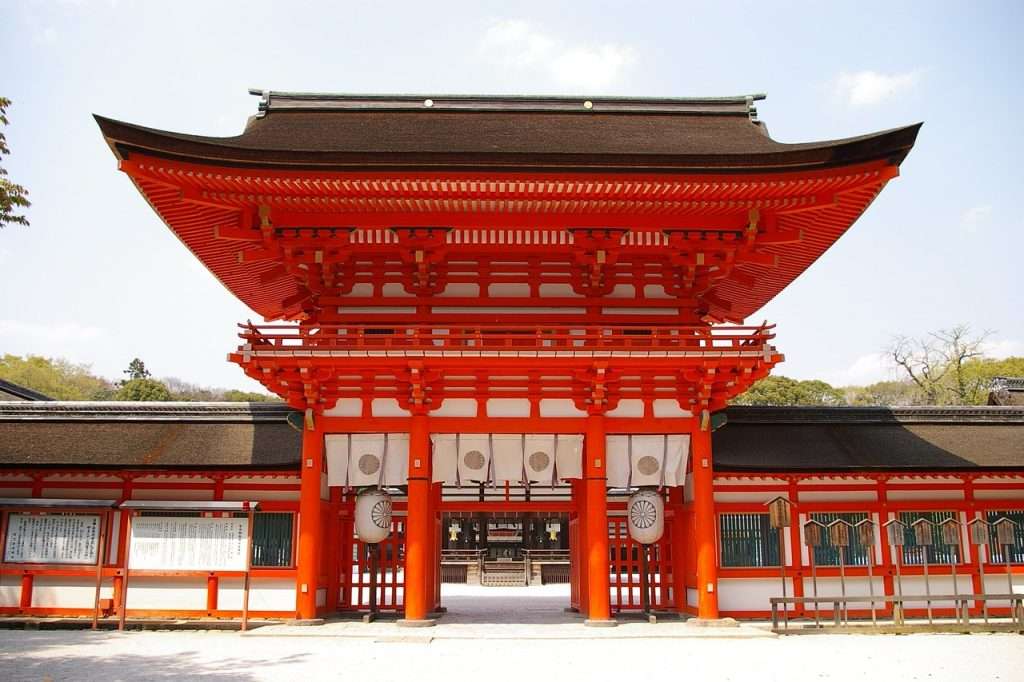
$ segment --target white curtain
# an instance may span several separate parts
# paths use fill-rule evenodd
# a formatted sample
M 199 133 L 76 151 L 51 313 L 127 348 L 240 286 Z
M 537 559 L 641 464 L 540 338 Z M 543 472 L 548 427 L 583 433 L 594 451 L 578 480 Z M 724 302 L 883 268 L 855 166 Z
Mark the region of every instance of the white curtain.
M 550 434 L 529 434 L 525 436 L 524 459 L 524 468 L 527 480 L 533 483 L 551 484 L 553 480 L 556 456 L 555 447 L 555 436 Z
M 667 435 L 632 435 L 630 447 L 630 483 L 631 487 L 654 486 L 661 486 L 664 482 L 664 463 Z
M 606 439 L 606 463 L 607 485 L 614 488 L 625 488 L 629 486 L 630 470 L 629 443 L 629 436 L 623 435 L 608 435 Z
M 558 478 L 563 480 L 574 479 L 579 479 L 583 478 L 582 463 L 583 436 L 576 434 L 560 434 L 556 436 L 555 455 L 557 474 Z
M 456 434 L 442 434 L 436 433 L 430 436 L 433 444 L 432 453 L 432 481 L 452 485 L 458 483 L 457 474 L 458 470 L 457 465 L 458 455 Z
M 349 444 L 349 434 L 331 434 L 325 436 L 325 454 L 327 465 L 327 471 L 328 485 L 342 487 L 347 486 L 348 476 Z
M 378 433 L 376 434 L 351 434 L 348 485 L 352 487 L 374 486 L 381 483 L 383 476 L 385 438 L 384 434 Z
M 493 472 L 493 482 L 500 484 L 507 482 L 518 484 L 523 481 L 523 462 L 524 458 L 523 443 L 524 436 L 520 434 L 491 434 Z
M 408 483 L 409 433 L 389 433 L 387 437 L 387 445 L 384 463 L 383 486 L 404 486 Z
M 462 484 L 478 482 L 488 482 L 490 478 L 490 469 L 491 455 L 490 438 L 488 434 L 459 434 L 458 465 L 459 478 Z
M 690 435 L 673 434 L 668 436 L 665 465 L 665 486 L 675 486 L 685 486 L 686 470 L 689 457 Z

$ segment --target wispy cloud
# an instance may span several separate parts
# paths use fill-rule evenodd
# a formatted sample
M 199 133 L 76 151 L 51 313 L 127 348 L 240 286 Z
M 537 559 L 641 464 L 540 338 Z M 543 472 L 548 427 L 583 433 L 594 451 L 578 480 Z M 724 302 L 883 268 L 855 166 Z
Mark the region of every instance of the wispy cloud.
M 1019 357 L 1024 356 L 1024 342 L 1010 339 L 997 339 L 985 341 L 982 345 L 982 349 L 986 357 L 997 359 L 1002 359 L 1010 357 Z
M 914 88 L 920 81 L 921 72 L 917 70 L 907 72 L 887 74 L 869 70 L 854 72 L 841 72 L 834 82 L 834 91 L 836 96 L 848 105 L 854 107 L 872 106 L 900 93 Z
M 893 379 L 893 371 L 887 356 L 881 353 L 870 353 L 858 357 L 845 368 L 825 373 L 822 379 L 835 386 L 867 385 L 881 381 Z
M 971 233 L 976 232 L 987 224 L 993 212 L 993 207 L 989 204 L 982 204 L 971 207 L 964 212 L 961 217 L 961 224 L 962 228 Z
M 481 38 L 479 45 L 481 52 L 492 62 L 507 68 L 541 72 L 561 87 L 590 91 L 601 91 L 616 83 L 637 60 L 636 50 L 628 45 L 613 43 L 587 44 L 572 44 L 523 20 L 501 20 L 490 25 Z
M 0 319 L 0 338 L 10 339 L 21 342 L 46 343 L 56 343 L 93 340 L 103 335 L 103 329 L 95 326 L 83 325 L 73 322 L 44 324 L 18 321 L 14 320 Z

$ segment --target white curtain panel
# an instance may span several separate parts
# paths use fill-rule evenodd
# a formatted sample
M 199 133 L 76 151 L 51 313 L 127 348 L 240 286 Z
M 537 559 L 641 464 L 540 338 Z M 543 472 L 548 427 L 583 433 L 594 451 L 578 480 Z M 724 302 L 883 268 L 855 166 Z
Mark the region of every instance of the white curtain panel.
M 328 486 L 343 487 L 347 485 L 348 475 L 349 445 L 349 434 L 331 434 L 325 436 L 325 453 L 327 469 Z
M 556 475 L 563 480 L 583 478 L 582 465 L 583 436 L 576 434 L 559 434 L 556 438 L 555 451 Z
M 551 484 L 553 480 L 556 456 L 555 441 L 555 435 L 549 434 L 529 434 L 525 436 L 524 459 L 524 467 L 528 481 L 532 483 Z
M 392 433 L 387 435 L 387 445 L 384 462 L 383 486 L 404 486 L 408 483 L 409 433 Z
M 385 437 L 379 434 L 351 434 L 348 485 L 352 487 L 358 487 L 378 485 L 382 481 L 383 473 Z
M 685 485 L 686 470 L 689 457 L 690 435 L 674 434 L 668 436 L 665 464 L 665 485 L 672 487 Z
M 651 486 L 659 486 L 663 484 L 664 462 L 667 436 L 663 435 L 631 435 L 630 440 L 630 485 L 634 487 Z
M 457 477 L 458 469 L 457 465 L 458 455 L 456 434 L 442 434 L 436 433 L 431 435 L 432 445 L 432 482 L 454 485 L 458 482 Z
M 462 484 L 474 482 L 488 482 L 490 478 L 490 466 L 491 456 L 490 439 L 487 434 L 460 434 L 458 452 L 458 467 L 459 477 Z
M 492 434 L 491 438 L 493 469 L 493 482 L 499 484 L 507 482 L 519 484 L 523 479 L 523 465 L 524 459 L 523 434 Z
M 615 488 L 625 488 L 629 486 L 630 468 L 629 445 L 629 436 L 623 435 L 608 435 L 606 439 L 606 456 L 607 486 Z

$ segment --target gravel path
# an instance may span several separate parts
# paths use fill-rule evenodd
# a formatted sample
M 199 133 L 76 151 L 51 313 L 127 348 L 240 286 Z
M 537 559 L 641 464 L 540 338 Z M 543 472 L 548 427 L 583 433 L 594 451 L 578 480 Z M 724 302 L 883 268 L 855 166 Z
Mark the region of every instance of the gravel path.
M 559 611 L 563 596 L 556 589 L 532 590 L 525 600 L 521 593 L 461 588 L 457 595 L 446 590 L 448 628 L 460 634 L 444 637 L 441 627 L 430 630 L 403 630 L 389 623 L 378 623 L 358 637 L 332 636 L 326 628 L 289 628 L 289 634 L 276 635 L 269 627 L 244 635 L 232 632 L 182 632 L 0 631 L 0 680 L 13 681 L 226 680 L 355 680 L 428 682 L 434 680 L 523 681 L 532 677 L 538 681 L 584 679 L 588 682 L 657 679 L 726 680 L 766 682 L 812 680 L 914 680 L 972 682 L 995 680 L 1024 681 L 1024 638 L 1017 635 L 913 635 L 901 636 L 819 635 L 808 637 L 774 637 L 754 628 L 743 628 L 747 636 L 716 636 L 712 633 L 666 638 L 660 625 L 632 623 L 612 629 L 591 630 Z M 524 621 L 511 630 L 503 619 Z M 532 633 L 529 640 L 517 639 L 515 632 Z M 585 638 L 600 631 L 599 639 Z M 539 639 L 537 631 L 551 635 Z

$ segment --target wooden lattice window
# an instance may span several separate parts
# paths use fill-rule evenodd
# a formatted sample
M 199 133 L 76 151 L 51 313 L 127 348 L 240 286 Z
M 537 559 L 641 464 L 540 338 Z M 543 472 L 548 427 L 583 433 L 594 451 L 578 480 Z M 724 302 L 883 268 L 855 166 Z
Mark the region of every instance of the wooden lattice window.
M 780 565 L 778 531 L 770 526 L 768 513 L 729 513 L 719 515 L 721 562 L 722 567 L 764 567 Z

